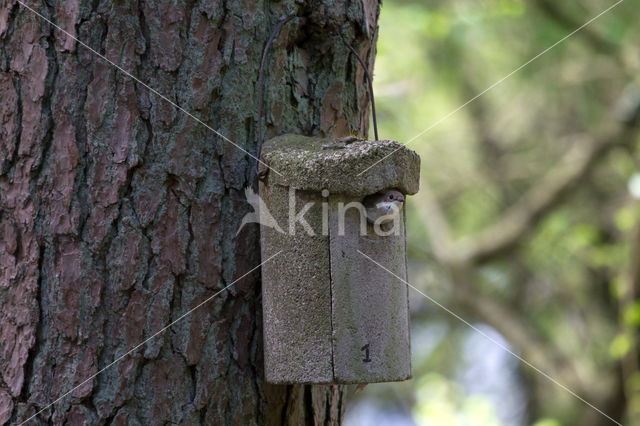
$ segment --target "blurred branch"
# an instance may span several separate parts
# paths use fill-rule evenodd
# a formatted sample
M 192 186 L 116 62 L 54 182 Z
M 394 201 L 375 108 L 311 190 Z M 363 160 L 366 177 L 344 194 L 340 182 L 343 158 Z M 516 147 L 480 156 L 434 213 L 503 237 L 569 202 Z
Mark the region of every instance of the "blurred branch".
M 617 130 L 597 140 L 586 140 L 573 146 L 557 166 L 550 171 L 547 175 L 492 225 L 473 236 L 466 237 L 452 246 L 449 257 L 456 259 L 458 263 L 464 262 L 481 264 L 513 248 L 532 230 L 537 221 L 554 207 L 562 200 L 564 195 L 570 191 L 590 173 L 596 163 L 601 159 L 613 148 L 631 142 L 637 130 L 620 125 Z
M 490 182 L 498 188 L 500 192 L 500 208 L 510 201 L 512 193 L 509 188 L 508 182 L 504 178 L 505 171 L 503 141 L 497 138 L 492 129 L 492 121 L 489 115 L 489 108 L 485 102 L 485 98 L 481 97 L 467 106 L 469 112 L 467 116 L 473 129 L 473 133 L 479 144 L 480 152 L 482 156 L 482 164 L 483 172 Z M 472 82 L 471 69 L 464 67 L 457 71 L 460 73 L 462 99 L 472 99 L 476 94 L 482 92 Z
M 596 163 L 604 157 L 612 148 L 630 143 L 637 131 L 626 126 L 620 126 L 617 130 L 598 140 L 585 140 L 574 145 L 565 155 L 558 165 L 554 168 L 536 185 L 532 188 L 514 205 L 507 210 L 495 223 L 480 231 L 476 235 L 465 237 L 458 241 L 453 241 L 447 220 L 429 185 L 423 181 L 417 199 L 423 207 L 420 211 L 421 217 L 428 229 L 431 237 L 435 256 L 441 261 L 448 264 L 479 264 L 484 263 L 515 247 L 527 235 L 531 232 L 538 221 L 561 201 L 566 194 L 587 177 Z
M 512 346 L 532 363 L 565 384 L 585 395 L 589 388 L 579 376 L 568 358 L 554 348 L 545 343 L 531 330 L 524 326 L 518 315 L 510 309 L 483 295 L 471 284 L 471 278 L 474 274 L 474 268 L 472 264 L 466 263 L 460 263 L 460 259 L 451 257 L 452 243 L 450 229 L 445 216 L 437 200 L 426 182 L 422 182 L 419 200 L 422 207 L 419 211 L 428 230 L 432 245 L 434 255 L 446 270 L 451 280 L 455 296 L 458 302 L 500 333 L 508 340 Z
M 554 348 L 544 342 L 531 330 L 524 326 L 518 315 L 509 308 L 483 295 L 471 284 L 474 273 L 473 265 L 466 263 L 459 263 L 459 259 L 454 259 L 450 257 L 451 243 L 449 226 L 439 204 L 430 189 L 429 185 L 424 181 L 421 185 L 420 197 L 421 205 L 420 213 L 427 227 L 432 244 L 434 255 L 446 270 L 452 282 L 452 286 L 457 302 L 477 316 L 504 336 L 514 348 L 533 364 L 559 380 L 564 384 L 585 395 L 590 389 L 578 375 L 568 358 Z
M 585 23 L 576 19 L 565 11 L 561 5 L 563 3 L 556 0 L 535 0 L 535 3 L 539 9 L 558 24 L 567 30 L 574 31 Z M 600 53 L 605 54 L 610 56 L 618 50 L 618 46 L 601 35 L 592 27 L 587 26 L 581 29 L 576 35 L 583 38 L 592 48 Z M 621 59 L 614 55 L 616 60 Z
M 476 266 L 512 248 L 534 229 L 537 222 L 563 200 L 563 196 L 583 181 L 611 148 L 632 142 L 637 130 L 621 123 L 617 129 L 598 139 L 584 139 L 572 147 L 558 164 L 547 175 L 500 218 L 492 225 L 473 236 L 457 241 L 453 241 L 450 227 L 445 214 L 427 182 L 422 182 L 418 200 L 422 207 L 419 212 L 431 239 L 434 255 L 448 272 L 458 301 L 499 332 L 513 345 L 515 349 L 537 366 L 577 392 L 589 398 L 596 388 L 591 377 L 587 380 L 579 375 L 574 365 L 577 360 L 572 360 L 539 337 L 535 332 L 525 326 L 517 312 L 483 295 L 471 284 Z
M 457 299 L 461 304 L 501 334 L 509 343 L 518 352 L 532 364 L 563 384 L 582 395 L 590 397 L 593 386 L 588 385 L 590 381 L 580 376 L 575 366 L 577 360 L 569 358 L 555 347 L 542 339 L 520 319 L 521 315 L 509 306 L 498 302 L 492 298 L 484 296 L 471 285 L 469 279 L 470 275 L 462 269 L 456 269 L 453 273 L 455 280 Z

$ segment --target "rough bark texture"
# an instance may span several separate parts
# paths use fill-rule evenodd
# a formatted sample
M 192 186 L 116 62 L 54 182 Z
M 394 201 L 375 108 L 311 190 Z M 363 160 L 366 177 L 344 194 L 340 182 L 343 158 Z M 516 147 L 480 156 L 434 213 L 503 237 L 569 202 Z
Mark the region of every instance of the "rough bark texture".
M 254 183 L 256 162 L 14 1 L 0 0 L 0 423 L 23 421 L 179 316 L 260 263 L 257 227 L 250 227 L 235 236 L 241 218 L 249 209 L 242 189 Z M 29 5 L 246 149 L 256 154 L 257 78 L 262 48 L 277 19 L 291 13 L 301 17 L 288 23 L 274 44 L 267 73 L 266 112 L 269 137 L 286 132 L 332 136 L 366 131 L 368 104 L 363 73 L 338 37 L 339 31 L 372 64 L 378 1 L 318 0 L 305 4 L 292 0 L 268 3 L 245 0 L 151 1 L 59 0 L 50 2 L 28 1 Z M 263 384 L 259 270 L 39 415 L 31 424 L 332 424 L 340 421 L 345 393 L 338 387 L 271 386 Z

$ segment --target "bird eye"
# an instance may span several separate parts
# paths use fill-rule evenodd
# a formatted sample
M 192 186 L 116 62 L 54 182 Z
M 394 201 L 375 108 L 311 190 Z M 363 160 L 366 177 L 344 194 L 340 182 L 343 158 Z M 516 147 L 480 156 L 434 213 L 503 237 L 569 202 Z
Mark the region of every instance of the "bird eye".
M 388 198 L 390 200 L 394 199 L 393 198 L 393 195 L 389 195 Z

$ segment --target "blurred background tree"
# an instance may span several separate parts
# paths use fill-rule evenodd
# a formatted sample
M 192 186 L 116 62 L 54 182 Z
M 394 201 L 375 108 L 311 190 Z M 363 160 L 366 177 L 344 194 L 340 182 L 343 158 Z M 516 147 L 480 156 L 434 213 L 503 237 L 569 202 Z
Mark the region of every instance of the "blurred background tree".
M 620 423 L 640 426 L 640 381 L 637 333 L 640 322 L 640 190 L 638 108 L 640 96 L 639 3 L 627 0 L 457 112 L 449 114 L 616 2 L 599 0 L 561 2 L 550 0 L 473 0 L 439 1 L 387 0 L 382 7 L 374 82 L 381 138 L 405 141 L 422 156 L 422 191 L 408 202 L 410 282 L 485 333 L 493 342 L 414 291 L 411 298 L 414 379 L 409 382 L 369 386 L 355 398 L 347 412 L 347 424 L 494 425 L 603 425 L 615 423 L 499 347 L 507 347 Z

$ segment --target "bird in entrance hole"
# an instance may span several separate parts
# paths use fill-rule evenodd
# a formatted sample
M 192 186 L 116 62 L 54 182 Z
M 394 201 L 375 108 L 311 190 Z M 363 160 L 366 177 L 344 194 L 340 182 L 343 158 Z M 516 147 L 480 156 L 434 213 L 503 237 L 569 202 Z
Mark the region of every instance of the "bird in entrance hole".
M 400 212 L 405 201 L 404 194 L 395 189 L 391 189 L 370 195 L 365 197 L 362 202 L 366 210 L 366 216 L 369 222 L 374 223 L 380 218 L 384 216 L 385 220 L 382 223 L 388 222 L 394 219 L 396 215 Z

